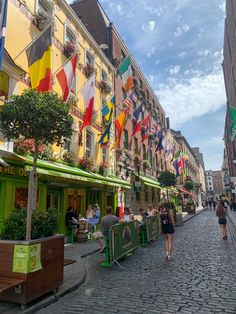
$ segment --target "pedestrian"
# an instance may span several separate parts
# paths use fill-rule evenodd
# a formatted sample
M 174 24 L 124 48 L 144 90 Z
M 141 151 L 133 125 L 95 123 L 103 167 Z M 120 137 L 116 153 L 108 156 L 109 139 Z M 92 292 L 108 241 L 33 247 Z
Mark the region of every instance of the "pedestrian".
M 211 211 L 212 202 L 210 199 L 209 204 L 209 208 Z
M 208 205 L 209 207 L 208 202 L 209 201 L 206 201 L 205 204 L 206 209 L 208 209 Z
M 216 201 L 213 201 L 213 208 L 215 211 L 216 207 L 216 203 L 217 205 Z
M 79 215 L 75 212 L 71 206 L 69 206 L 67 210 L 65 219 L 66 221 L 66 226 L 69 227 L 70 227 L 74 225 L 75 227 L 74 232 L 75 236 L 76 236 L 78 232 L 80 227 L 79 220 Z
M 227 229 L 226 225 L 227 223 L 226 218 L 226 214 L 227 214 L 226 210 L 223 205 L 224 203 L 225 202 L 221 201 L 217 203 L 216 214 L 216 215 L 218 218 L 218 222 L 220 226 L 222 237 L 223 240 L 227 240 Z
M 166 259 L 169 260 L 171 259 L 171 255 L 173 247 L 173 236 L 175 223 L 174 218 L 173 211 L 169 202 L 166 202 L 159 206 L 160 216 L 160 220 L 161 224 L 162 232 L 165 236 L 166 254 Z

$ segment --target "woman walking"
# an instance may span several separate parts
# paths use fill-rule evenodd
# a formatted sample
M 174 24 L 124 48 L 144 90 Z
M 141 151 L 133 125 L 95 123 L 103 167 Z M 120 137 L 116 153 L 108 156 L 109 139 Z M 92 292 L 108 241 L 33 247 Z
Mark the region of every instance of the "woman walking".
M 166 255 L 166 259 L 169 260 L 171 259 L 171 255 L 173 247 L 173 238 L 174 228 L 175 224 L 173 211 L 171 207 L 171 203 L 167 202 L 165 203 L 163 203 L 162 206 L 159 207 L 160 216 L 160 220 L 163 234 L 165 235 Z
M 218 222 L 220 226 L 222 237 L 223 240 L 227 240 L 227 230 L 226 223 L 227 225 L 226 216 L 227 212 L 223 205 L 223 201 L 219 201 L 216 208 L 216 215 L 218 218 Z

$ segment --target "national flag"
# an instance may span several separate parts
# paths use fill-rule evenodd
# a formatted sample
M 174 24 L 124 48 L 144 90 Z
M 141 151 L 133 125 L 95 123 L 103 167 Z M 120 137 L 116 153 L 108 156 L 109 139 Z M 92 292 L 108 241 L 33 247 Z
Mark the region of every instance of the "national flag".
M 178 168 L 180 174 L 184 173 L 183 172 L 184 166 L 184 161 L 182 156 L 181 153 L 177 160 Z
M 234 137 L 235 139 L 236 133 L 236 107 L 234 107 L 230 106 L 229 109 L 229 115 L 231 123 L 230 124 L 231 137 L 231 141 L 233 141 Z
M 29 71 L 32 89 L 36 89 L 40 92 L 52 90 L 52 26 L 49 26 L 30 46 L 26 51 L 27 56 L 28 60 Z
M 152 134 L 153 132 L 154 137 L 156 137 L 159 130 L 157 125 L 155 123 L 151 129 L 150 130 Z
M 117 131 L 117 136 L 116 140 L 114 144 L 114 148 L 118 148 L 120 144 L 121 135 L 126 123 L 127 116 L 127 112 L 125 111 L 121 113 L 115 121 L 114 123 Z
M 131 107 L 134 94 L 134 92 L 131 92 L 129 96 L 123 101 L 123 104 L 127 107 L 124 109 L 128 112 L 130 111 Z
M 133 115 L 135 118 L 136 119 L 136 123 L 135 127 L 131 136 L 133 136 L 137 133 L 141 131 L 142 121 L 142 104 L 140 104 L 140 105 L 135 111 L 133 114 Z
M 148 113 L 148 114 L 144 119 L 142 123 L 142 126 L 147 127 L 150 120 L 150 113 Z
M 176 173 L 176 178 L 179 177 L 180 173 L 179 175 L 178 161 L 177 158 L 172 164 L 175 169 Z
M 148 127 L 146 127 L 142 129 L 142 138 L 141 143 L 143 143 L 147 138 L 148 140 Z
M 111 122 L 113 111 L 114 113 L 115 103 L 115 95 L 102 107 L 101 112 L 102 110 L 102 114 L 106 122 L 109 123 Z
M 8 0 L 0 0 L 0 70 L 2 66 L 2 62 L 4 51 L 4 46 L 5 40 L 6 28 L 7 16 Z
M 117 71 L 118 71 L 118 74 L 120 74 L 122 78 L 123 85 L 126 92 L 127 92 L 133 88 L 132 70 L 131 65 L 131 59 L 129 55 L 119 67 Z
M 98 144 L 106 145 L 108 142 L 110 138 L 110 133 L 111 125 L 111 121 L 110 123 L 106 128 L 99 141 L 98 140 Z
M 162 129 L 158 132 L 157 136 L 158 140 L 159 140 L 156 147 L 156 151 L 159 151 L 163 149 L 162 140 L 163 142 L 164 138 L 163 129 Z
M 70 92 L 71 92 L 73 85 L 76 73 L 76 67 L 78 58 L 78 54 L 75 54 L 65 65 L 57 74 L 56 76 L 61 87 L 63 92 L 63 100 L 66 102 L 68 100 Z
M 84 103 L 86 108 L 85 117 L 84 115 L 83 123 L 81 128 L 81 132 L 87 125 L 91 125 L 92 123 L 92 117 L 94 104 L 95 90 L 95 73 L 93 73 L 93 74 L 85 83 L 81 91 L 81 93 L 84 99 Z

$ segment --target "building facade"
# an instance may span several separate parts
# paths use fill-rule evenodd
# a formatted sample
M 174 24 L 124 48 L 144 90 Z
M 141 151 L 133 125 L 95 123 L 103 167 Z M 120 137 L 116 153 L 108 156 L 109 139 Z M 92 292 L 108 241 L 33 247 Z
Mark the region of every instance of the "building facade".
M 206 180 L 207 196 L 208 200 L 214 200 L 214 196 L 213 181 L 213 175 L 212 170 L 206 170 L 205 174 Z
M 165 112 L 159 101 L 133 57 L 131 55 L 132 75 L 134 86 L 134 94 L 129 114 L 121 140 L 119 149 L 116 150 L 117 173 L 122 179 L 130 182 L 133 188 L 125 191 L 119 190 L 118 206 L 123 207 L 125 203 L 131 206 L 136 213 L 140 207 L 145 207 L 148 205 L 152 205 L 156 206 L 160 200 L 162 192 L 157 181 L 160 172 L 170 168 L 169 162 L 165 160 L 164 152 L 156 150 L 156 146 L 152 135 L 148 133 L 148 137 L 143 140 L 145 129 L 131 137 L 135 127 L 135 120 L 133 114 L 141 102 L 142 104 L 142 121 L 150 114 L 149 129 L 156 126 L 160 129 L 165 127 Z M 71 6 L 79 18 L 80 18 L 96 41 L 102 48 L 112 64 L 116 69 L 130 54 L 129 50 L 114 25 L 109 19 L 100 4 L 97 0 L 74 1 Z M 116 116 L 117 118 L 124 109 L 124 101 L 128 96 L 122 86 L 122 81 L 120 77 L 116 75 L 114 80 L 116 100 Z M 93 12 L 93 17 L 91 20 L 91 12 Z
M 76 70 L 76 77 L 70 98 L 69 97 L 70 111 L 74 120 L 72 137 L 63 141 L 61 148 L 54 145 L 50 148 L 50 156 L 38 161 L 38 207 L 44 209 L 52 206 L 57 209 L 59 222 L 59 232 L 65 232 L 65 213 L 68 206 L 72 207 L 84 216 L 88 204 L 99 203 L 103 214 L 107 205 L 117 206 L 117 189 L 131 188 L 128 183 L 115 177 L 115 153 L 110 149 L 114 144 L 114 129 L 111 130 L 110 142 L 104 148 L 97 144 L 104 129 L 101 108 L 114 92 L 114 67 L 74 12 L 65 0 L 52 1 L 46 0 L 25 1 L 9 0 L 8 16 L 3 67 L 0 73 L 0 99 L 1 103 L 10 98 L 12 94 L 21 94 L 24 89 L 30 88 L 30 81 L 26 53 L 26 49 L 49 24 L 53 26 L 53 74 L 57 73 L 67 61 L 73 53 L 78 53 L 79 59 Z M 13 207 L 25 207 L 27 203 L 28 183 L 28 173 L 32 168 L 32 156 L 19 156 L 12 152 L 13 143 L 1 140 L 1 156 L 5 163 L 1 166 L 0 177 L 0 225 Z M 80 92 L 84 84 L 93 72 L 96 72 L 95 100 L 92 125 L 85 128 L 81 135 L 80 130 L 86 109 L 83 97 Z M 80 163 L 82 159 L 94 161 L 93 170 L 81 167 Z M 53 90 L 61 94 L 61 88 L 54 74 L 53 79 Z M 14 143 L 14 152 L 17 147 Z
M 231 197 L 235 198 L 236 194 L 236 141 L 235 137 L 232 141 L 231 128 L 231 124 L 229 112 L 230 106 L 236 107 L 236 89 L 235 85 L 236 75 L 236 44 L 235 40 L 236 28 L 236 4 L 234 0 L 226 0 L 226 14 L 224 34 L 224 43 L 223 54 L 224 58 L 223 65 L 223 69 L 225 85 L 226 95 L 227 100 L 226 104 L 227 108 L 226 107 L 225 127 L 224 136 L 225 146 L 228 164 L 228 168 L 230 179 L 230 191 Z

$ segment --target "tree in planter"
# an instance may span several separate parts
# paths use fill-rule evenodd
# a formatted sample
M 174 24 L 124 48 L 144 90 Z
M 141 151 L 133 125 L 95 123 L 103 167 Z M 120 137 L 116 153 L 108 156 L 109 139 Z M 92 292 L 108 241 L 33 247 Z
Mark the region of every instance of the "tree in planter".
M 159 178 L 158 176 L 158 180 L 162 186 L 168 187 L 175 186 L 176 184 L 176 177 L 173 173 L 168 171 L 163 171 L 165 172 L 161 172 Z M 169 199 L 168 189 L 167 192 L 167 198 Z
M 193 190 L 195 186 L 193 181 L 188 180 L 188 181 L 185 182 L 184 187 L 186 190 L 191 191 Z
M 21 138 L 34 140 L 34 148 L 33 169 L 30 173 L 28 194 L 27 217 L 27 225 L 26 240 L 30 240 L 31 236 L 31 224 L 32 210 L 36 208 L 37 184 L 37 176 L 36 165 L 38 157 L 38 147 L 43 144 L 47 145 L 56 143 L 60 146 L 62 137 L 70 137 L 72 134 L 72 129 L 73 119 L 69 112 L 69 106 L 61 100 L 59 96 L 54 92 L 39 93 L 35 90 L 26 90 L 20 95 L 13 95 L 10 102 L 6 103 L 1 107 L 0 116 L 0 129 L 6 138 L 11 139 L 17 139 Z

